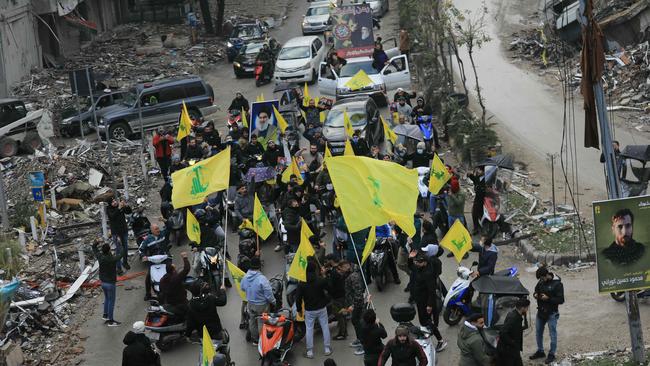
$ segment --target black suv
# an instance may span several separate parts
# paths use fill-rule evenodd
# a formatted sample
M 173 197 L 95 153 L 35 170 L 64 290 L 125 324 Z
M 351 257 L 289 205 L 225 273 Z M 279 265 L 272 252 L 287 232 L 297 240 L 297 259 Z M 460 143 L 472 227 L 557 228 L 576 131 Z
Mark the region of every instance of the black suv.
M 81 114 L 79 114 L 76 108 L 70 108 L 63 111 L 62 116 L 62 120 L 59 125 L 60 135 L 67 136 L 77 136 L 81 134 L 81 128 L 82 126 L 84 135 L 88 135 L 92 130 L 90 126 L 93 119 L 93 109 L 97 113 L 106 108 L 121 103 L 126 93 L 125 91 L 118 91 L 105 90 L 95 95 L 94 104 L 92 107 L 90 98 L 86 98 L 81 108 Z M 84 122 L 80 126 L 80 121 Z M 99 115 L 96 117 L 99 119 Z
M 364 138 L 368 142 L 369 146 L 378 145 L 384 141 L 384 135 L 383 126 L 380 120 L 380 113 L 376 104 L 373 99 L 367 96 L 360 96 L 343 99 L 338 101 L 333 104 L 332 108 L 328 113 L 323 126 L 323 135 L 328 142 L 332 155 L 341 155 L 344 151 L 346 136 L 344 125 L 344 113 L 346 110 L 352 125 L 354 131 L 360 131 L 360 136 Z
M 183 101 L 184 100 L 191 118 L 197 118 L 215 112 L 217 107 L 213 105 L 214 101 L 214 92 L 211 86 L 197 76 L 192 76 L 183 78 L 157 81 L 150 83 L 138 84 L 130 89 L 125 95 L 122 102 L 118 105 L 107 108 L 98 115 L 98 124 L 95 128 L 99 130 L 101 136 L 105 139 L 107 127 L 111 139 L 123 139 L 129 137 L 132 133 L 140 133 L 140 113 L 142 117 L 142 125 L 144 130 L 152 130 L 161 126 L 174 125 L 178 124 Z M 137 101 L 139 96 L 141 101 L 140 106 Z
M 262 22 L 258 20 L 252 21 L 243 21 L 236 24 L 233 28 L 227 42 L 227 50 L 226 50 L 228 62 L 233 62 L 243 45 L 255 40 L 264 40 L 268 34 L 268 27 Z

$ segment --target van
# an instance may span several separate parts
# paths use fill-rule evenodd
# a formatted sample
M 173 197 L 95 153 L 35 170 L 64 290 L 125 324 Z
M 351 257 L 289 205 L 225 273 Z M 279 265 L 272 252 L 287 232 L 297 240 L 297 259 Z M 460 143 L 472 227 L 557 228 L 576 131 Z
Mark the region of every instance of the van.
M 333 155 L 339 155 L 343 154 L 345 146 L 345 141 L 348 137 L 344 127 L 344 112 L 347 112 L 350 121 L 354 130 L 360 132 L 360 136 L 366 140 L 369 146 L 378 145 L 384 141 L 384 134 L 383 125 L 380 120 L 380 113 L 376 104 L 373 99 L 366 96 L 361 95 L 345 99 L 336 101 L 328 113 L 322 129 L 323 136 L 328 142 L 330 150 Z
M 299 83 L 306 82 L 312 84 L 318 80 L 318 69 L 320 64 L 325 60 L 326 54 L 326 48 L 322 40 L 317 36 L 304 36 L 293 38 L 284 44 L 279 53 L 276 61 L 274 78 L 276 83 L 289 82 L 295 82 Z

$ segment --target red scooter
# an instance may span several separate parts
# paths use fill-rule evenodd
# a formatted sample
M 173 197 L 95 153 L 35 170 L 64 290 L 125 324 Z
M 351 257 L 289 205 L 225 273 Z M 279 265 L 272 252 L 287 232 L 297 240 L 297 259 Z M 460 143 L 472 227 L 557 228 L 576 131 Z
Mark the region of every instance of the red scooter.
M 258 344 L 258 350 L 260 354 L 262 366 L 290 366 L 286 360 L 286 356 L 292 347 L 294 339 L 294 323 L 290 316 L 290 311 L 287 309 L 282 309 L 276 313 L 265 313 L 260 317 L 263 323 Z
M 259 87 L 270 82 L 271 82 L 273 74 L 272 66 L 270 62 L 257 61 L 254 73 L 256 81 L 256 86 Z

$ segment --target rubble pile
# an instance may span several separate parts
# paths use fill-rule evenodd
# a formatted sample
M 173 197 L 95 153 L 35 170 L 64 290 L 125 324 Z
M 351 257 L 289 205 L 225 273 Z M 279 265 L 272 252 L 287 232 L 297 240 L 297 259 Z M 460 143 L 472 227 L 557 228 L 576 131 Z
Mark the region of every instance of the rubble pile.
M 555 37 L 545 36 L 542 30 L 538 29 L 529 29 L 513 33 L 512 40 L 509 45 L 509 50 L 519 57 L 531 62 L 540 67 L 553 67 L 559 62 L 565 59 L 570 59 L 578 53 L 575 47 L 571 46 Z
M 202 38 L 196 46 L 190 44 L 188 27 L 183 25 L 173 25 L 153 23 L 132 23 L 119 26 L 100 35 L 92 42 L 84 47 L 79 54 L 57 65 L 55 60 L 49 61 L 52 67 L 33 72 L 30 78 L 14 85 L 12 92 L 13 95 L 33 104 L 34 109 L 48 106 L 59 120 L 61 111 L 68 108 L 75 108 L 75 99 L 72 94 L 67 71 L 89 67 L 93 68 L 95 80 L 102 88 L 127 88 L 136 83 L 151 81 L 190 74 L 196 74 L 207 67 L 220 61 L 225 54 L 223 41 Z
M 17 229 L 25 232 L 23 257 L 27 263 L 17 277 L 22 282 L 13 299 L 13 307 L 7 316 L 0 340 L 7 338 L 1 345 L 8 342 L 19 345 L 26 359 L 25 365 L 74 365 L 73 359 L 83 351 L 77 331 L 78 327 L 90 313 L 88 309 L 88 300 L 99 295 L 99 282 L 91 276 L 97 271 L 90 243 L 103 236 L 102 217 L 102 205 L 113 197 L 113 186 L 121 198 L 128 194 L 130 205 L 134 208 L 149 201 L 148 193 L 157 191 L 145 181 L 141 168 L 140 151 L 141 145 L 131 142 L 113 143 L 112 148 L 113 170 L 109 169 L 107 152 L 105 143 L 91 143 L 79 141 L 76 146 L 53 148 L 47 153 L 39 151 L 34 157 L 19 156 L 3 159 L 0 164 L 7 187 L 9 213 L 12 223 L 28 222 L 22 225 L 14 225 Z M 31 232 L 28 219 L 18 217 L 24 214 L 20 209 L 24 205 L 30 206 L 36 216 L 36 204 L 31 195 L 28 172 L 41 171 L 45 172 L 46 230 L 37 230 L 36 239 Z M 50 199 L 53 191 L 56 205 Z

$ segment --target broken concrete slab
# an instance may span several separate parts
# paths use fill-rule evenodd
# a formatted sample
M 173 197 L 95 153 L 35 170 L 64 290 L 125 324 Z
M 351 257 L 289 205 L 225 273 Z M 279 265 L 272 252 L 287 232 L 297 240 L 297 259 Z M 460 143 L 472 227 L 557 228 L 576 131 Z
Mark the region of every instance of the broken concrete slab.
M 91 186 L 95 187 L 99 187 L 103 178 L 103 172 L 102 174 L 99 170 L 92 168 L 89 169 L 88 178 L 88 182 Z

